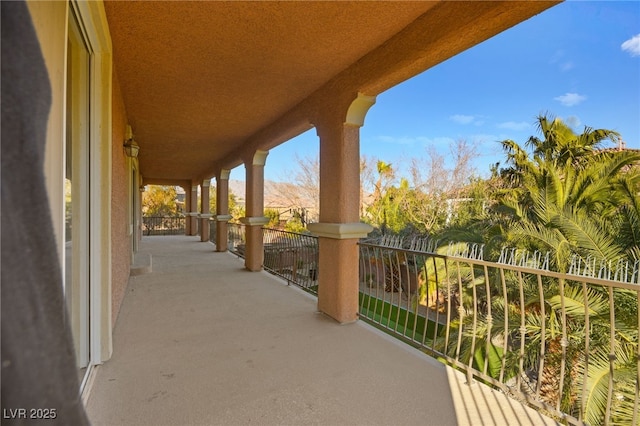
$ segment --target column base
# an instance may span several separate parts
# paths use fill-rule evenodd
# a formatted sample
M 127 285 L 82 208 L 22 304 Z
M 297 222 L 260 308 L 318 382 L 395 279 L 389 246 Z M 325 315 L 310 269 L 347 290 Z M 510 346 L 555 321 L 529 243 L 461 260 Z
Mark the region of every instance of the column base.
M 359 239 L 339 239 L 320 237 L 319 242 L 319 263 L 318 310 L 342 324 L 354 322 L 358 319 L 359 305 L 358 293 L 359 289 L 359 269 L 358 264 L 359 256 L 357 243 Z
M 216 226 L 216 239 L 215 243 L 217 252 L 226 252 L 228 249 L 228 222 L 227 224 L 228 219 L 220 221 L 221 220 L 217 220 L 214 226 Z
M 255 217 L 246 217 L 240 218 L 240 222 L 246 226 L 245 231 L 246 240 L 245 255 L 245 267 L 250 271 L 256 272 L 262 270 L 264 257 L 264 251 L 262 227 L 269 222 L 269 218 L 262 216 Z
M 308 225 L 308 230 L 319 237 L 319 276 L 318 299 L 318 310 L 342 324 L 351 323 L 357 321 L 359 308 L 358 298 L 359 278 L 359 252 L 357 244 L 360 238 L 366 237 L 373 229 L 370 225 L 358 222 L 354 223 L 315 223 Z
M 199 213 L 200 227 L 200 237 L 201 242 L 205 242 L 209 241 L 210 237 L 210 223 L 209 219 L 213 216 L 208 213 Z

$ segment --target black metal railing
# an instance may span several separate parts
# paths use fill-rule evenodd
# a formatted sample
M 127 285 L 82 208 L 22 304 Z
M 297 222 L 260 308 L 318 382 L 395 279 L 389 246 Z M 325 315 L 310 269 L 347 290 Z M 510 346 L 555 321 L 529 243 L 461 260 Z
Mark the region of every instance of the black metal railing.
M 263 228 L 264 261 L 263 266 L 265 270 L 286 280 L 288 284 L 293 284 L 317 296 L 318 278 L 318 238 L 312 235 L 292 232 L 269 228 Z M 245 226 L 241 224 L 228 223 L 228 250 L 240 257 L 244 257 L 246 241 L 245 232 Z
M 565 423 L 574 424 L 639 424 L 640 398 L 640 262 L 614 265 L 574 259 L 568 274 L 550 271 L 548 259 L 538 253 L 529 254 L 505 249 L 497 263 L 483 260 L 482 247 L 461 243 L 449 246 L 444 254 L 436 252 L 437 241 L 419 240 L 403 245 L 400 239 L 388 238 L 380 241 L 360 241 L 359 317 L 467 374 L 469 383 L 475 380 L 498 389 Z M 314 236 L 264 228 L 264 269 L 316 295 L 318 284 L 318 238 Z M 229 223 L 229 250 L 243 257 L 246 242 L 243 225 Z
M 228 223 L 228 234 L 227 238 L 228 244 L 228 250 L 233 253 L 239 256 L 244 258 L 246 243 L 246 239 L 245 226 L 241 224 L 235 223 Z
M 290 232 L 282 230 L 267 228 L 263 228 L 264 258 L 264 267 L 268 272 L 281 277 L 313 294 L 317 294 L 318 280 L 318 238 L 312 235 Z
M 538 253 L 514 255 L 515 251 L 504 250 L 499 262 L 483 261 L 481 248 L 469 245 L 448 251 L 448 255 L 438 254 L 431 250 L 399 248 L 397 244 L 360 242 L 360 317 L 455 367 L 467 372 L 469 384 L 475 378 L 523 401 L 564 422 L 575 424 L 638 424 L 640 353 L 638 344 L 640 293 L 639 264 L 607 267 L 592 261 L 572 263 L 572 273 L 564 274 L 548 271 L 548 260 Z
M 185 217 L 152 216 L 143 216 L 143 231 L 144 235 L 179 235 L 185 233 L 186 221 Z

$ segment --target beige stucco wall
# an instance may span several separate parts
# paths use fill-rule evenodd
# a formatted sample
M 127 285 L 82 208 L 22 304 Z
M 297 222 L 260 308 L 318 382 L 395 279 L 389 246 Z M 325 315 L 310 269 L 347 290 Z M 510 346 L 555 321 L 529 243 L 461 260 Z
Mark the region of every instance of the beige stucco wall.
M 127 159 L 122 148 L 127 122 L 125 107 L 116 73 L 114 71 L 113 75 L 112 114 L 112 177 L 111 200 L 111 228 L 112 282 L 112 325 L 114 325 L 127 287 L 130 269 L 131 247 L 129 232 L 129 176 L 130 172 Z

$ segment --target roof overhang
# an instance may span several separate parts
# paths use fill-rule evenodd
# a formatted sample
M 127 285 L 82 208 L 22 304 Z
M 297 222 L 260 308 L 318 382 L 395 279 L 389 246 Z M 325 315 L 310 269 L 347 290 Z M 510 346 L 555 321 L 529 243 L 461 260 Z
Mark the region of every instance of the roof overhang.
M 140 169 L 146 183 L 188 181 L 212 177 L 218 170 L 236 167 L 256 150 L 272 148 L 312 127 L 317 116 L 332 103 L 361 93 L 374 96 L 503 31 L 558 3 L 554 1 L 386 1 L 264 2 L 106 1 L 105 6 L 113 43 L 116 87 L 121 91 L 128 121 L 140 146 Z

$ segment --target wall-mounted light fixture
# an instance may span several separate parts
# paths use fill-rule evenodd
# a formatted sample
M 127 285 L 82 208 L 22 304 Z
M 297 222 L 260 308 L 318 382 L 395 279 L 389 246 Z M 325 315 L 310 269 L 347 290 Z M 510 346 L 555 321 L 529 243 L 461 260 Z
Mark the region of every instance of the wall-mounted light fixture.
M 127 156 L 131 158 L 137 158 L 139 151 L 139 147 L 133 138 L 132 130 L 130 125 L 127 125 L 126 130 L 124 145 L 124 149 Z

